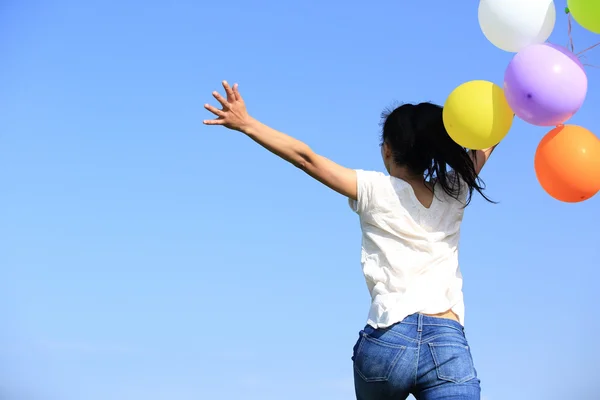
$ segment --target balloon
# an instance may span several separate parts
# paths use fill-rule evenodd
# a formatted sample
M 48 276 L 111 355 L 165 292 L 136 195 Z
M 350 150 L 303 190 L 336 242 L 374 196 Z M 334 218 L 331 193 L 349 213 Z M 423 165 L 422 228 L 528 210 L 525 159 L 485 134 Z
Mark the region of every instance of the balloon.
M 529 45 L 543 43 L 549 38 L 554 28 L 556 20 L 556 9 L 553 0 L 480 0 L 478 15 L 481 29 L 486 38 L 496 47 L 509 52 L 517 52 Z
M 600 2 L 597 0 L 568 0 L 567 4 L 569 11 L 577 23 L 589 31 L 600 34 Z
M 535 156 L 535 169 L 538 181 L 546 192 L 557 200 L 565 202 L 580 202 L 592 198 L 600 189 L 600 140 L 588 130 L 579 126 L 571 125 L 561 125 L 551 131 L 543 138 L 538 147 Z
M 506 136 L 512 125 L 514 114 L 507 102 L 502 88 L 489 81 L 475 80 L 462 84 L 453 91 L 446 100 L 443 111 L 443 121 L 447 131 L 454 141 L 464 147 L 475 150 L 485 149 L 496 145 Z
M 505 73 L 504 82 L 504 88 L 507 100 L 516 115 L 528 123 L 539 126 L 555 126 L 563 123 L 569 119 L 577 112 L 584 102 L 587 92 L 588 80 L 583 66 L 577 57 L 565 48 L 557 45 L 547 43 L 529 46 L 514 56 Z

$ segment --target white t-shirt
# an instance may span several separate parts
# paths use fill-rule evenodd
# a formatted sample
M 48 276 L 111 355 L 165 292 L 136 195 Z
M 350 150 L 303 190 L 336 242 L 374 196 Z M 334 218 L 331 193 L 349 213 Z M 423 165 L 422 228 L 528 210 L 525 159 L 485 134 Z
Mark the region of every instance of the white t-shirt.
M 402 180 L 376 172 L 357 170 L 357 201 L 350 200 L 350 206 L 359 215 L 362 232 L 362 250 L 361 259 L 363 271 L 372 300 L 367 323 L 375 328 L 388 327 L 415 313 L 436 314 L 451 310 L 459 317 L 460 323 L 464 325 L 464 306 L 462 288 L 462 277 L 458 263 L 458 250 L 461 224 L 463 217 L 467 188 L 462 182 L 460 201 L 446 194 L 439 185 L 434 187 L 434 198 L 430 208 L 424 207 L 417 198 L 410 184 Z

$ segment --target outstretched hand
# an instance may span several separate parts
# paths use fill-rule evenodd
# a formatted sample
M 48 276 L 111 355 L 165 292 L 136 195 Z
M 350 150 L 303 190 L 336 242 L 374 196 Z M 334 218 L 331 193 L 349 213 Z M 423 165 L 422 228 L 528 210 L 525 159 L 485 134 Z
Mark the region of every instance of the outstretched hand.
M 248 113 L 243 99 L 238 90 L 238 85 L 236 84 L 231 88 L 227 82 L 223 81 L 222 83 L 227 97 L 226 99 L 217 92 L 213 92 L 213 95 L 217 101 L 221 104 L 222 108 L 220 110 L 215 107 L 205 103 L 205 108 L 216 116 L 216 119 L 204 120 L 204 125 L 221 125 L 233 130 L 243 131 L 250 124 L 252 120 Z

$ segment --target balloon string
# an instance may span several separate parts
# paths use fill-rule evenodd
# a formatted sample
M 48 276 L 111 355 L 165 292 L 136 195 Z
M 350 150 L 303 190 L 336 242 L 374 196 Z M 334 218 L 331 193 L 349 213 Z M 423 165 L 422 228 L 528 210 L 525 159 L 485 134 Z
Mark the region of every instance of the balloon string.
M 579 56 L 588 51 L 593 49 L 598 46 L 600 46 L 600 42 L 596 44 L 592 46 L 591 46 L 584 50 L 578 53 L 577 52 L 577 56 Z
M 569 11 L 568 16 L 568 30 L 569 44 L 572 52 L 574 53 L 574 43 L 572 33 L 572 17 Z
M 574 47 L 574 43 L 572 33 L 572 16 L 568 7 L 565 10 L 568 17 L 568 32 L 569 44 L 566 46 L 571 48 L 571 52 L 575 53 Z M 595 48 L 596 47 L 600 46 L 600 42 L 587 48 L 581 51 L 576 54 L 577 57 L 583 60 L 585 58 L 584 53 Z M 585 63 L 584 66 L 595 68 L 600 68 L 599 66 L 592 65 Z

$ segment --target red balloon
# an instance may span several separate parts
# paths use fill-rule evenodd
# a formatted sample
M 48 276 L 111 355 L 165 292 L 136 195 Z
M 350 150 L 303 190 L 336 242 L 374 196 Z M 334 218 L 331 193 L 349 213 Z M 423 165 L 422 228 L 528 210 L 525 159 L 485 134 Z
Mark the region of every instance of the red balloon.
M 600 189 L 600 140 L 591 132 L 583 127 L 572 125 L 561 125 L 549 132 L 542 140 L 538 146 L 535 156 L 535 168 L 537 179 L 544 190 L 551 196 L 560 201 L 572 203 L 584 201 L 594 196 Z

